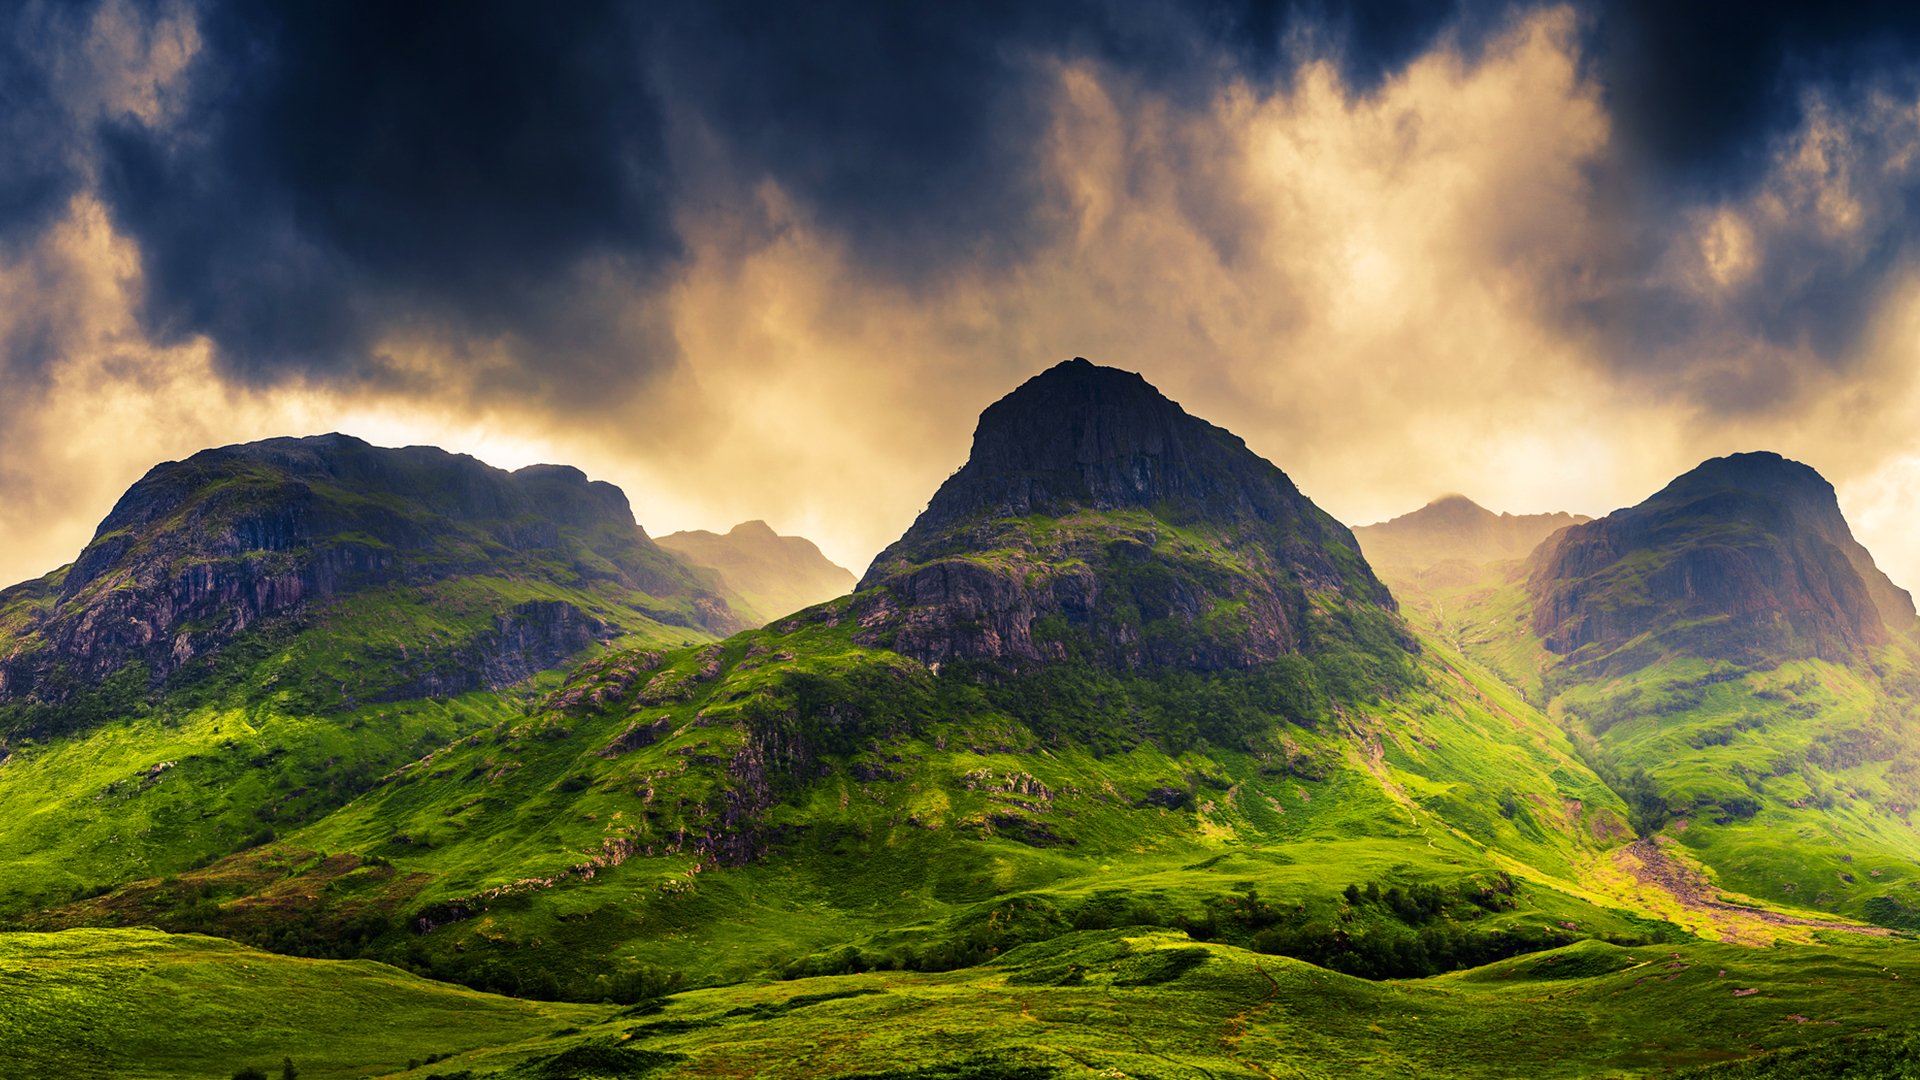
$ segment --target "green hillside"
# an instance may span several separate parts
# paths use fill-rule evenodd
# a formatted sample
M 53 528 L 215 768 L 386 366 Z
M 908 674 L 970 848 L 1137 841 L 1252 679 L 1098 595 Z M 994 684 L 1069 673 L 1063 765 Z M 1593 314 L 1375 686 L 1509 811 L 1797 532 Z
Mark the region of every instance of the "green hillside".
M 250 1064 L 276 1075 L 286 1058 L 309 1080 L 367 1076 L 563 1080 L 602 1077 L 758 1076 L 935 1080 L 1050 1080 L 1077 1077 L 1611 1077 L 1672 1075 L 1675 1065 L 1704 1065 L 1774 1050 L 1756 1063 L 1704 1070 L 1700 1077 L 1892 1077 L 1911 1067 L 1910 1012 L 1899 987 L 1920 975 L 1910 947 L 1752 949 L 1700 943 L 1637 949 L 1587 942 L 1434 979 L 1373 982 L 1160 929 L 1069 932 L 950 973 L 879 972 L 695 990 L 630 1008 L 534 1004 L 426 983 L 376 964 L 280 958 L 209 939 L 117 930 L 0 936 L 9 993 L 0 1000 L 0 1033 L 11 1050 L 0 1076 L 222 1077 Z
M 11 825 L 0 833 L 0 914 L 16 914 L 131 879 L 186 870 L 299 826 L 353 799 L 394 767 L 511 714 L 551 669 L 616 647 L 705 641 L 742 623 L 701 575 L 653 546 L 633 521 L 623 494 L 567 468 L 542 465 L 511 474 L 431 448 L 381 449 L 339 435 L 232 446 L 157 467 L 125 495 L 72 566 L 0 594 L 0 808 Z
M 1593 936 L 1637 944 L 1679 932 L 1641 914 L 1589 869 L 1631 838 L 1627 810 L 1544 716 L 1452 649 L 1412 637 L 1345 531 L 1230 435 L 1186 415 L 1135 377 L 1078 363 L 1042 375 L 984 415 L 974 457 L 854 594 L 711 646 L 617 652 L 588 664 L 549 695 L 386 775 L 347 806 L 252 852 L 38 913 L 28 925 L 130 924 L 212 932 L 315 955 L 370 955 L 485 988 L 590 1001 L 775 974 L 963 967 L 1073 928 L 1150 923 L 1373 977 L 1426 975 Z M 982 467 L 1036 424 L 1077 433 L 1051 468 L 1044 447 L 1011 476 Z M 1078 440 L 1093 440 L 1115 457 L 1082 463 Z M 992 516 L 1010 498 L 1024 500 L 1020 517 Z
M 1741 455 L 1708 463 L 1639 506 L 1556 535 L 1524 561 L 1488 561 L 1470 572 L 1398 568 L 1388 576 L 1411 620 L 1519 685 L 1571 735 L 1578 751 L 1629 803 L 1636 829 L 1704 867 L 1703 894 L 1721 889 L 1808 912 L 1851 917 L 1898 929 L 1920 929 L 1920 835 L 1910 815 L 1920 800 L 1920 730 L 1915 727 L 1920 657 L 1908 632 L 1912 604 L 1881 575 L 1847 530 L 1828 486 L 1804 466 L 1770 455 Z
M 500 998 L 419 979 L 383 965 L 364 962 L 327 962 L 276 956 L 215 939 L 135 930 L 77 930 L 59 934 L 0 934 L 0 1046 L 5 1046 L 0 1076 L 94 1078 L 226 1077 L 249 1065 L 279 1076 L 287 1059 L 306 1080 L 403 1073 L 407 1065 L 505 1043 L 521 1043 L 604 1020 L 610 1010 Z

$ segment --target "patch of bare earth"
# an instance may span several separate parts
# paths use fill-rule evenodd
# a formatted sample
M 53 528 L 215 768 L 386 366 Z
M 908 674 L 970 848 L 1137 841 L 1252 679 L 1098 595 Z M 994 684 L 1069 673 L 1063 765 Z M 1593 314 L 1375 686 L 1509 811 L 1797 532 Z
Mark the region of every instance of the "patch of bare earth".
M 1654 838 L 1642 838 L 1614 852 L 1615 862 L 1644 887 L 1656 888 L 1670 895 L 1685 908 L 1706 916 L 1731 940 L 1743 940 L 1752 936 L 1747 931 L 1752 922 L 1778 927 L 1796 927 L 1847 932 L 1875 936 L 1888 936 L 1892 932 L 1884 928 L 1841 921 L 1804 918 L 1760 907 L 1731 903 L 1720 898 L 1720 894 L 1698 869 L 1674 857 Z

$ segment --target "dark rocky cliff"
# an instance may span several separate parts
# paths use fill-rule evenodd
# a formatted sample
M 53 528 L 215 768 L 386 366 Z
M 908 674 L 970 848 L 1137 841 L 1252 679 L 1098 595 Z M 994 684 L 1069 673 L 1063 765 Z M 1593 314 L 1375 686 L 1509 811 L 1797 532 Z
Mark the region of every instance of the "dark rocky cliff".
M 122 497 L 70 568 L 0 594 L 0 703 L 57 702 L 84 691 L 130 663 L 143 663 L 155 684 L 263 622 L 301 617 L 332 601 L 382 587 L 418 587 L 471 575 L 524 579 L 574 589 L 601 589 L 645 598 L 635 610 L 652 620 L 723 633 L 742 622 L 697 576 L 654 545 L 635 523 L 624 494 L 569 467 L 540 464 L 511 473 L 430 447 L 384 449 L 339 434 L 223 447 L 157 466 Z M 447 694 L 521 679 L 618 630 L 566 599 L 512 601 L 470 616 L 482 627 L 397 682 L 389 693 Z
M 1312 650 L 1356 615 L 1392 623 L 1393 598 L 1369 569 L 1349 531 L 1305 497 L 1287 476 L 1229 432 L 1189 415 L 1139 376 L 1074 359 L 1038 375 L 983 412 L 967 464 L 947 480 L 908 532 L 874 561 L 860 588 L 881 590 L 870 621 L 890 633 L 893 648 L 932 664 L 956 660 L 1049 661 L 1077 653 L 1119 667 L 1232 668 Z
M 1743 453 L 1705 462 L 1642 503 L 1558 534 L 1537 552 L 1529 583 L 1534 602 L 1533 626 L 1551 651 L 1624 671 L 1671 652 L 1746 663 L 1805 657 L 1840 659 L 1915 627 L 1912 597 L 1889 581 L 1849 531 L 1830 484 L 1809 467 L 1771 453 Z

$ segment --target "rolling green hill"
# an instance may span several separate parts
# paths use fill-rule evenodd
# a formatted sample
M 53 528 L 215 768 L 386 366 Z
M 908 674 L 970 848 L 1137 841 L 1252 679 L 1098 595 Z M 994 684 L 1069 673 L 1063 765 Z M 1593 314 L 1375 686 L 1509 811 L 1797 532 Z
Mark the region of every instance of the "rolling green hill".
M 1065 1080 L 1077 1077 L 1449 1077 L 1547 1078 L 1671 1076 L 1676 1065 L 1702 1066 L 1771 1051 L 1753 1062 L 1702 1069 L 1706 1078 L 1899 1077 L 1912 1068 L 1911 1012 L 1902 987 L 1920 976 L 1911 947 L 1753 949 L 1701 943 L 1634 949 L 1589 941 L 1434 979 L 1370 981 L 1161 929 L 1129 928 L 1064 933 L 967 969 L 944 973 L 877 972 L 693 990 L 631 1008 L 539 1004 L 430 984 L 377 964 L 281 958 L 210 939 L 128 931 L 75 931 L 54 935 L 0 935 L 0 1035 L 10 1050 L 0 1076 L 218 1078 L 250 1064 L 276 1076 L 284 1058 L 307 1080 L 371 1077 L 561 1080 L 614 1077 L 773 1076 L 843 1080 Z

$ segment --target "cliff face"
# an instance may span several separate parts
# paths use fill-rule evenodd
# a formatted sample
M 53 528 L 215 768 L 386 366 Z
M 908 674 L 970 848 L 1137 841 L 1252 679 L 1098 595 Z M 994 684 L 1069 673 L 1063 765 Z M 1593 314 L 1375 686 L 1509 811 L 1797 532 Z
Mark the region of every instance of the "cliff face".
M 1750 453 L 1709 460 L 1639 505 L 1563 531 L 1537 552 L 1529 584 L 1534 601 L 1533 627 L 1553 652 L 1625 671 L 1667 651 L 1746 663 L 1814 656 L 1837 660 L 1915 627 L 1915 610 L 1910 595 L 1892 584 L 1853 537 L 1838 507 L 1832 487 L 1811 468 L 1770 453 Z
M 225 447 L 157 466 L 122 497 L 70 568 L 0 594 L 0 703 L 60 702 L 132 663 L 144 663 L 155 684 L 264 621 L 299 617 L 344 597 L 384 588 L 418 588 L 476 575 L 642 594 L 652 601 L 647 617 L 715 633 L 735 629 L 742 621 L 697 576 L 656 548 L 634 522 L 624 494 L 569 467 L 538 465 L 510 473 L 432 448 L 381 449 L 346 436 L 332 435 Z M 401 682 L 396 692 L 452 693 L 521 679 L 618 630 L 572 603 L 556 599 L 507 603 L 478 615 L 486 625 Z
M 907 534 L 877 557 L 860 586 L 883 590 L 868 621 L 888 631 L 895 649 L 929 663 L 968 660 L 1039 662 L 1080 653 L 1120 668 L 1174 666 L 1200 670 L 1241 667 L 1316 648 L 1341 615 L 1359 611 L 1391 620 L 1392 598 L 1364 561 L 1350 532 L 1307 499 L 1280 470 L 1247 449 L 1240 438 L 1185 413 L 1136 375 L 1075 359 L 1033 378 L 982 413 L 969 461 L 942 486 Z
M 1420 509 L 1381 523 L 1354 528 L 1354 534 L 1371 564 L 1378 568 L 1423 569 L 1453 560 L 1478 564 L 1522 558 L 1559 529 L 1591 520 L 1564 512 L 1528 515 L 1494 514 L 1461 495 L 1447 495 Z
M 690 564 L 714 571 L 744 605 L 742 614 L 762 623 L 849 592 L 855 586 L 854 574 L 828 560 L 812 542 L 802 537 L 777 535 L 764 521 L 742 522 L 723 535 L 703 530 L 672 533 L 658 538 L 657 544 Z

